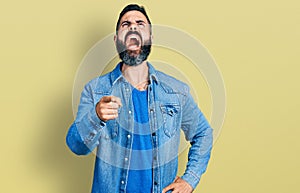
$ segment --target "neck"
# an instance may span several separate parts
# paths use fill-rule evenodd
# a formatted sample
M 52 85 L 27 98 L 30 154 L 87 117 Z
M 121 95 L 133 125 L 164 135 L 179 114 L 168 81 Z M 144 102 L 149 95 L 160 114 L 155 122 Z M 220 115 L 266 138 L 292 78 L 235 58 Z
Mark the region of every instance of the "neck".
M 148 70 L 148 66 L 146 61 L 144 61 L 144 62 L 136 66 L 131 66 L 124 64 L 123 63 L 122 69 L 123 77 L 124 75 L 125 79 L 135 87 L 140 90 L 144 90 L 139 87 L 145 88 L 147 84 L 148 84 L 149 76 Z

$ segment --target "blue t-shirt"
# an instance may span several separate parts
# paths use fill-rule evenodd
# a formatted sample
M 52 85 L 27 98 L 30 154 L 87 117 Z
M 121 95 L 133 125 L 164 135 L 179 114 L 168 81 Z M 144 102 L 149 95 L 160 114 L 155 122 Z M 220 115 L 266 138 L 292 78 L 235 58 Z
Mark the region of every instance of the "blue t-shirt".
M 130 169 L 129 171 L 126 192 L 129 193 L 148 193 L 152 192 L 152 145 L 150 128 L 149 124 L 148 109 L 148 94 L 147 90 L 145 91 L 140 91 L 136 89 L 133 89 L 132 94 L 132 99 L 134 107 L 134 132 L 133 137 L 132 152 L 130 160 Z

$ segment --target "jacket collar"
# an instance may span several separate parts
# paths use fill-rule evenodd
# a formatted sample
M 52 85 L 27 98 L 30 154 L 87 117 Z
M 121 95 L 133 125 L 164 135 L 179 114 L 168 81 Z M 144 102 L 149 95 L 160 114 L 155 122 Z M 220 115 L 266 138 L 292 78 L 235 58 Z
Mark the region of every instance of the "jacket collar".
M 121 70 L 122 66 L 122 62 L 119 62 L 115 68 L 111 73 L 111 82 L 113 86 L 118 80 L 125 79 L 123 75 Z M 158 84 L 159 82 L 157 74 L 157 72 L 153 66 L 148 62 L 147 63 L 148 67 L 149 71 L 148 70 L 149 74 L 150 81 L 151 85 L 153 81 Z

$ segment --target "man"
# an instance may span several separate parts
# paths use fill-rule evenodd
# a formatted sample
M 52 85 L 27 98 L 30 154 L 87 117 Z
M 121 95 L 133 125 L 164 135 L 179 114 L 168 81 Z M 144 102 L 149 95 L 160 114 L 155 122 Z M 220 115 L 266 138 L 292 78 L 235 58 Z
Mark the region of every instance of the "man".
M 130 4 L 124 8 L 120 14 L 116 27 L 116 34 L 114 39 L 121 61 L 112 72 L 91 80 L 83 89 L 76 119 L 69 129 L 66 140 L 69 147 L 75 154 L 85 155 L 95 150 L 97 155 L 95 165 L 92 193 L 116 193 L 120 192 L 133 193 L 159 193 L 163 192 L 186 193 L 191 193 L 198 183 L 207 166 L 212 146 L 212 129 L 192 98 L 187 85 L 157 70 L 146 60 L 151 50 L 152 36 L 151 22 L 143 7 L 134 4 Z M 183 131 L 186 139 L 190 142 L 191 146 L 189 150 L 188 161 L 185 173 L 180 177 L 176 176 L 178 164 L 178 149 L 180 137 L 180 127 Z

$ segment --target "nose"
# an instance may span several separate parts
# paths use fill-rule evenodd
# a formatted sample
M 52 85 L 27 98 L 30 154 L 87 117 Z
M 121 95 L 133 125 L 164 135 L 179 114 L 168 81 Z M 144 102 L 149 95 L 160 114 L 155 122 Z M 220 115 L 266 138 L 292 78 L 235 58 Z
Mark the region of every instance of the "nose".
M 129 29 L 132 31 L 136 31 L 137 29 L 137 28 L 136 24 L 131 24 Z

